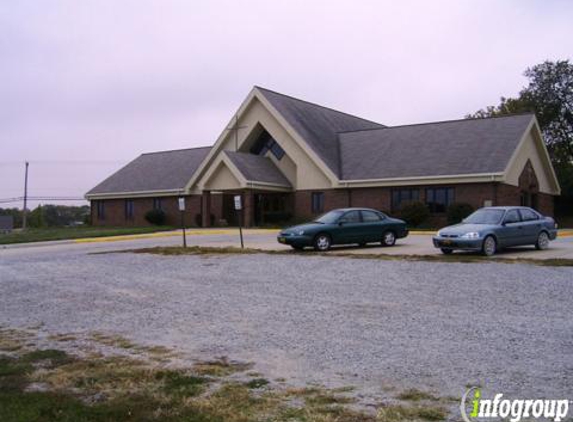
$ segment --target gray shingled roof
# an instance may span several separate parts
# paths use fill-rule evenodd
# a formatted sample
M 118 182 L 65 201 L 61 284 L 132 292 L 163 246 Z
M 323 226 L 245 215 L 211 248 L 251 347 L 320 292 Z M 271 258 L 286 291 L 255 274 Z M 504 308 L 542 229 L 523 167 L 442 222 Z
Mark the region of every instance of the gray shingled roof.
M 87 195 L 100 194 L 165 190 L 174 190 L 183 189 L 189 181 L 203 160 L 210 151 L 211 147 L 205 147 L 143 154 L 109 177 L 88 192 Z
M 340 175 L 340 160 L 337 142 L 337 132 L 377 128 L 383 128 L 384 125 L 328 108 L 259 87 L 257 87 L 261 93 L 303 139 L 307 142 L 310 147 L 336 175 Z
M 282 186 L 291 187 L 290 183 L 280 170 L 275 165 L 270 158 L 262 156 L 246 153 L 229 151 L 225 151 L 225 153 L 247 181 L 269 183 Z
M 342 164 L 341 179 L 350 180 L 471 174 L 503 172 L 524 133 L 534 116 L 529 114 L 482 119 L 470 119 L 385 128 L 378 130 L 371 130 L 343 133 L 339 134 Z

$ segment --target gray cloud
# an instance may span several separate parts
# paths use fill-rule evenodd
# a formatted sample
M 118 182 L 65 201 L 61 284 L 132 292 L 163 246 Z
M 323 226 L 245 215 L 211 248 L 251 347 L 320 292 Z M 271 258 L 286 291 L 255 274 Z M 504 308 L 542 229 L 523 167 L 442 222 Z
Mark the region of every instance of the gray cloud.
M 525 68 L 546 59 L 571 58 L 573 3 L 566 1 L 400 1 L 218 1 L 200 2 L 178 1 L 26 1 L 0 3 L 0 143 L 3 152 L 0 161 L 0 198 L 12 196 L 21 190 L 21 168 L 5 162 L 37 160 L 33 194 L 81 195 L 117 166 L 145 151 L 205 145 L 213 142 L 254 83 L 388 124 L 456 118 L 518 92 L 525 82 L 521 74 Z M 79 165 L 90 160 L 105 160 L 108 164 Z M 56 165 L 47 162 L 60 159 L 79 162 Z

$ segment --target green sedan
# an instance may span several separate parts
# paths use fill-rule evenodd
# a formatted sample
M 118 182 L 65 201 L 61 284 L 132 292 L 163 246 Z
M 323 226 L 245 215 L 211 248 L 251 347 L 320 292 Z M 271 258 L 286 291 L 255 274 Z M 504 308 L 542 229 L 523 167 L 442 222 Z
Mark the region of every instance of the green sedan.
M 335 244 L 357 244 L 362 246 L 368 243 L 378 242 L 385 246 L 393 246 L 398 238 L 404 238 L 409 234 L 404 221 L 390 217 L 377 210 L 362 208 L 347 208 L 333 210 L 323 215 L 314 221 L 282 230 L 277 237 L 279 243 L 286 244 L 300 251 L 305 247 L 312 247 L 319 251 L 325 251 Z

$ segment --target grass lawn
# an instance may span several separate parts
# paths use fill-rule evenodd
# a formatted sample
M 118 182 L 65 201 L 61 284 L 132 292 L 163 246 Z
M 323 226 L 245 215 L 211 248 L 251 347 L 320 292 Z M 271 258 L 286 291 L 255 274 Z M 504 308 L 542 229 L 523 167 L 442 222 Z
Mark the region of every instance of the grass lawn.
M 232 361 L 222 358 L 185 367 L 174 367 L 152 361 L 159 356 L 154 348 L 141 348 L 124 339 L 117 346 L 131 351 L 138 350 L 138 355 L 116 355 L 93 353 L 81 357 L 59 349 L 43 349 L 33 346 L 33 336 L 23 336 L 17 330 L 0 329 L 0 420 L 4 422 L 120 422 L 124 421 L 159 422 L 361 422 L 442 421 L 447 417 L 447 409 L 453 402 L 452 398 L 438 398 L 426 392 L 409 389 L 390 403 L 377 405 L 373 411 L 366 413 L 352 406 L 356 401 L 352 387 L 329 389 L 317 386 L 297 388 L 287 386 L 284 380 L 269 380 L 249 370 L 252 365 Z M 115 342 L 118 336 L 97 335 L 106 343 L 111 339 Z M 69 341 L 70 335 L 55 340 Z
M 130 228 L 122 227 L 88 227 L 66 228 L 54 228 L 28 229 L 25 231 L 18 231 L 7 234 L 0 234 L 0 244 L 8 244 L 57 240 L 72 239 L 95 237 L 116 236 L 125 235 L 151 233 L 160 231 L 173 230 L 173 227 L 167 226 L 159 227 L 155 226 L 149 227 L 134 227 Z
M 465 263 L 493 263 L 516 264 L 528 264 L 541 266 L 564 267 L 573 267 L 573 259 L 563 258 L 544 259 L 522 258 L 491 258 L 475 254 L 469 254 L 463 253 L 448 255 L 415 255 L 375 253 L 369 254 L 358 254 L 338 252 L 337 253 L 327 252 L 296 251 L 284 250 L 265 250 L 249 248 L 242 249 L 235 247 L 231 247 L 193 246 L 185 248 L 177 246 L 170 246 L 166 247 L 157 247 L 107 252 L 98 252 L 95 254 L 120 253 L 144 253 L 162 255 L 214 255 L 237 254 L 262 254 L 300 256 L 306 256 L 311 257 L 315 256 L 338 258 L 386 260 Z

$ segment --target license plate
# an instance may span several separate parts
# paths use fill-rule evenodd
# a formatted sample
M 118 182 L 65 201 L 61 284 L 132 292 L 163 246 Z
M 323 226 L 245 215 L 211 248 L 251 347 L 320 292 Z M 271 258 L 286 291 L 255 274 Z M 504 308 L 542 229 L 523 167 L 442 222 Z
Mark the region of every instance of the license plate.
M 451 245 L 452 243 L 452 241 L 450 240 L 443 240 L 441 243 L 444 245 Z
M 286 239 L 283 237 L 279 237 L 278 240 L 280 243 L 286 243 Z

